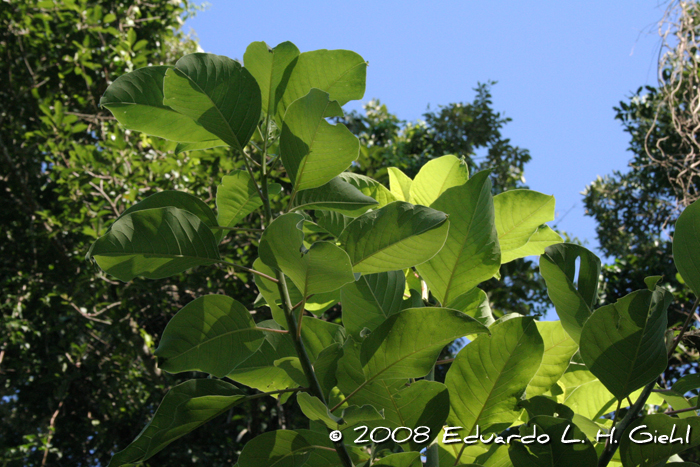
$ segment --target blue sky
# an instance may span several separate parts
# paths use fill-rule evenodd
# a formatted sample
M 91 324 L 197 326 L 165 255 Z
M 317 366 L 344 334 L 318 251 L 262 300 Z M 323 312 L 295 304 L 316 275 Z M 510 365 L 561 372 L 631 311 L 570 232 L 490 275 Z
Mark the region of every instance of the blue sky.
M 204 50 L 241 59 L 248 43 L 263 40 L 271 46 L 290 39 L 303 51 L 340 48 L 353 50 L 369 61 L 366 95 L 362 102 L 347 104 L 346 109 L 361 109 L 361 103 L 377 97 L 403 120 L 417 120 L 430 107 L 473 100 L 476 82 L 499 81 L 492 90 L 495 109 L 513 119 L 502 132 L 513 144 L 530 150 L 533 160 L 526 168 L 526 181 L 531 188 L 557 197 L 557 226 L 588 242 L 588 247 L 596 251 L 595 222 L 585 216 L 580 192 L 599 175 L 626 169 L 631 154 L 626 151 L 629 139 L 615 119 L 613 108 L 641 85 L 656 83 L 656 65 L 660 43 L 655 26 L 664 13 L 658 0 L 631 0 L 574 2 L 456 1 L 364 1 L 244 2 L 224 0 L 209 0 L 209 8 L 186 23 L 185 30 L 194 29 Z

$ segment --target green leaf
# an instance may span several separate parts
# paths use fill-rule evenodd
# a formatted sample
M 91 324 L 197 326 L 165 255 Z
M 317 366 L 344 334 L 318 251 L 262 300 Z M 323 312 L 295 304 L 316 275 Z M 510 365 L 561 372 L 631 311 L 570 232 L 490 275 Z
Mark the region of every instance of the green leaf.
M 672 389 L 680 394 L 684 394 L 694 390 L 700 388 L 700 374 L 695 373 L 686 375 L 680 378 L 673 384 Z
M 304 297 L 312 294 L 333 291 L 354 280 L 350 263 L 348 256 L 343 250 L 328 242 L 316 242 L 306 252 L 303 246 L 304 236 L 298 225 L 304 221 L 304 217 L 296 213 L 287 213 L 274 220 L 268 227 L 262 235 L 259 248 L 260 258 L 266 265 L 281 271 L 291 279 Z
M 404 452 L 402 453 L 395 453 L 380 459 L 371 465 L 375 467 L 420 467 L 423 465 L 420 459 L 420 452 Z
M 469 180 L 469 171 L 465 162 L 452 155 L 447 155 L 431 160 L 423 165 L 410 186 L 410 198 L 412 203 L 427 206 L 431 206 L 440 195 L 450 188 L 464 185 Z
M 539 227 L 537 231 L 533 234 L 525 245 L 519 248 L 506 252 L 502 252 L 501 263 L 504 264 L 519 258 L 523 258 L 529 256 L 538 256 L 543 254 L 548 246 L 554 245 L 563 242 L 562 237 L 548 226 L 544 225 Z
M 131 213 L 148 209 L 168 207 L 173 207 L 190 212 L 198 217 L 207 227 L 212 228 L 218 226 L 216 216 L 209 206 L 197 197 L 185 192 L 170 190 L 160 192 L 156 193 L 133 205 L 121 214 L 120 218 Z
M 390 191 L 398 201 L 411 202 L 410 195 L 410 190 L 412 182 L 411 178 L 406 175 L 399 169 L 395 167 L 389 167 L 387 170 L 389 178 Z
M 696 297 L 700 297 L 700 255 L 697 253 L 700 248 L 700 202 L 696 201 L 684 210 L 676 222 L 673 238 L 673 257 L 675 265 L 684 281 L 693 291 Z
M 329 50 L 321 49 L 300 54 L 295 63 L 281 99 L 277 108 L 277 120 L 278 126 L 282 127 L 282 122 L 287 120 L 286 112 L 292 103 L 306 95 L 314 88 L 329 94 L 330 100 L 337 101 L 340 107 L 351 100 L 361 99 L 364 95 L 367 64 L 362 57 L 354 52 L 346 50 Z
M 652 467 L 672 456 L 694 447 L 700 445 L 700 417 L 691 417 L 683 419 L 673 418 L 664 414 L 651 414 L 634 421 L 623 434 L 620 444 L 620 455 L 624 466 Z M 658 442 L 634 443 L 630 437 L 637 441 L 649 439 L 649 435 L 654 436 L 668 436 L 666 445 Z M 670 441 L 673 432 L 673 438 L 675 442 Z M 678 441 L 679 437 L 683 442 Z
M 299 393 L 297 396 L 297 401 L 303 413 L 311 420 L 320 422 L 324 424 L 329 428 L 334 430 L 353 425 L 357 423 L 363 423 L 376 420 L 384 420 L 383 415 L 379 412 L 373 406 L 368 404 L 361 407 L 356 405 L 349 406 L 344 409 L 340 417 L 335 416 L 329 411 L 327 406 L 319 399 L 306 393 Z
M 116 467 L 140 463 L 148 459 L 174 441 L 212 419 L 244 401 L 246 397 L 234 386 L 221 380 L 207 379 L 196 379 L 187 381 L 176 386 L 169 390 L 149 423 L 130 445 L 113 456 L 108 467 Z
M 277 430 L 264 433 L 246 443 L 238 459 L 238 467 L 297 467 L 302 465 L 308 458 L 312 447 L 302 435 L 294 431 L 286 430 Z
M 397 201 L 377 210 L 366 213 L 356 219 L 347 226 L 338 239 L 350 257 L 354 272 L 366 274 L 404 269 L 425 262 L 436 254 L 444 244 L 449 225 L 446 221 L 447 217 L 444 213 L 422 206 L 415 206 L 408 203 Z
M 254 278 L 257 287 L 264 299 L 265 304 L 271 309 L 273 317 L 284 329 L 288 325 L 281 309 L 282 301 L 277 284 L 256 274 Z M 316 315 L 320 315 L 326 310 L 340 301 L 340 291 L 336 290 L 331 292 L 315 294 L 307 299 L 304 309 Z M 303 298 L 302 294 L 291 280 L 287 280 L 287 287 L 292 304 L 298 304 Z M 275 276 L 274 270 L 266 265 L 259 258 L 253 263 L 253 268 L 270 276 Z
M 248 46 L 244 55 L 245 67 L 257 81 L 261 92 L 262 110 L 273 119 L 276 114 L 277 105 L 285 91 L 288 82 L 300 52 L 292 42 L 282 42 L 272 49 L 264 42 L 253 42 Z
M 391 271 L 382 273 L 366 275 L 361 276 L 357 281 L 346 284 L 340 289 L 340 297 L 342 304 L 342 318 L 344 327 L 355 339 L 360 340 L 360 333 L 366 328 L 372 331 L 391 315 L 400 311 L 402 303 L 405 284 L 405 278 L 402 271 Z
M 587 370 L 585 366 L 572 364 L 558 382 L 564 390 L 562 403 L 570 408 L 576 413 L 593 420 L 615 409 L 613 405 L 615 401 L 613 394 L 601 383 L 597 377 Z
M 166 190 L 152 195 L 133 205 L 121 214 L 120 217 L 136 211 L 165 207 L 175 207 L 189 212 L 196 215 L 205 225 L 211 229 L 217 241 L 221 241 L 224 236 L 224 231 L 214 229 L 219 225 L 216 216 L 209 206 L 197 197 L 185 192 L 170 190 Z
M 549 196 L 535 191 L 519 189 L 504 192 L 494 197 L 493 201 L 496 215 L 495 220 L 502 256 L 502 263 L 509 262 L 504 260 L 505 255 L 526 245 L 531 237 L 536 233 L 541 225 L 554 219 L 555 200 L 553 196 Z
M 344 172 L 339 175 L 340 178 L 354 186 L 364 194 L 374 199 L 378 202 L 377 208 L 383 207 L 399 199 L 380 183 L 367 176 L 362 175 L 349 172 Z
M 428 445 L 435 437 L 446 420 L 449 412 L 449 393 L 444 384 L 432 381 L 420 380 L 407 387 L 407 380 L 382 380 L 366 383 L 360 357 L 360 348 L 350 337 L 343 347 L 343 355 L 338 362 L 337 378 L 339 389 L 345 394 L 352 394 L 351 403 L 359 405 L 370 404 L 384 412 L 384 420 L 370 421 L 365 424 L 371 429 L 382 425 L 392 429 L 404 426 L 414 429 L 420 426 L 427 426 L 430 430 L 430 437 L 426 442 L 419 444 L 412 441 L 400 444 L 412 450 L 419 450 Z
M 633 292 L 614 303 L 597 309 L 586 322 L 581 332 L 580 349 L 581 357 L 588 368 L 618 399 L 622 399 L 635 390 L 656 379 L 666 368 L 668 362 L 665 335 L 667 324 L 667 310 L 673 295 L 658 286 L 653 292 L 645 289 Z
M 155 352 L 156 357 L 164 359 L 159 365 L 162 369 L 171 373 L 177 373 L 187 371 L 203 371 L 220 378 L 224 377 L 238 365 L 257 351 L 264 339 L 264 333 L 257 328 L 248 310 L 241 304 L 232 298 L 222 295 L 207 295 L 198 298 L 183 307 L 170 321 L 164 331 L 159 345 Z
M 289 107 L 280 136 L 280 148 L 282 160 L 293 185 L 293 193 L 322 186 L 344 171 L 359 154 L 359 141 L 342 123 L 330 124 L 325 118 L 342 116 L 342 111 L 338 103 L 330 100 L 328 94 L 317 89 L 312 89 L 309 94 L 297 100 Z
M 290 335 L 273 332 L 267 332 L 260 348 L 250 357 L 241 363 L 227 376 L 235 381 L 263 392 L 267 392 L 297 387 L 298 385 L 283 369 L 275 366 L 273 362 L 283 358 L 297 356 Z M 258 323 L 258 327 L 263 327 L 278 330 L 282 329 L 275 321 L 270 320 Z
M 536 374 L 529 383 L 526 390 L 526 394 L 528 398 L 543 394 L 549 390 L 561 377 L 565 372 L 569 365 L 571 359 L 578 349 L 578 346 L 564 330 L 560 321 L 549 321 L 547 322 L 537 322 L 537 328 L 544 342 L 544 353 L 541 365 Z
M 174 207 L 164 207 L 133 212 L 119 218 L 107 233 L 95 241 L 87 254 L 88 258 L 93 257 L 101 269 L 125 282 L 139 276 L 151 279 L 165 278 L 199 265 L 212 264 L 220 260 L 216 239 L 211 231 L 196 215 Z
M 546 396 L 539 395 L 525 400 L 521 400 L 518 405 L 525 409 L 530 419 L 540 415 L 544 415 L 572 420 L 575 414 L 570 408 Z
M 547 285 L 547 292 L 554 305 L 566 332 L 578 343 L 583 325 L 590 316 L 597 297 L 599 276 L 601 272 L 601 263 L 598 257 L 584 247 L 573 244 L 566 243 L 547 247 L 544 254 L 540 258 L 540 271 Z M 577 258 L 580 262 L 577 282 L 574 285 Z
M 357 217 L 372 207 L 379 203 L 370 197 L 365 195 L 352 185 L 338 177 L 334 177 L 331 181 L 320 187 L 301 191 L 296 195 L 292 203 L 292 209 L 317 210 L 326 210 L 335 211 L 351 217 Z
M 491 192 L 491 183 L 487 170 L 478 173 L 465 184 L 446 190 L 430 207 L 449 214 L 450 230 L 444 246 L 436 256 L 416 268 L 429 287 L 434 296 L 445 306 L 451 305 L 451 301 L 469 291 L 480 283 L 490 278 L 497 273 L 501 263 L 497 233 L 494 221 L 494 210 Z
M 218 224 L 224 227 L 233 227 L 263 204 L 256 187 L 255 183 L 247 172 L 242 170 L 236 170 L 228 175 L 224 176 L 221 183 L 217 188 L 216 197 L 216 201 L 218 213 Z M 271 193 L 279 192 L 280 186 L 275 184 L 271 188 Z
M 193 143 L 177 143 L 174 153 L 177 155 L 185 152 L 209 149 L 219 147 L 228 146 L 224 141 L 217 139 L 208 141 Z
M 317 224 L 322 228 L 337 238 L 349 223 L 354 219 L 343 215 L 337 212 L 320 210 L 316 210 L 314 213 L 316 218 Z
M 469 344 L 457 355 L 446 375 L 445 383 L 450 392 L 451 412 L 447 422 L 452 425 L 464 427 L 460 432 L 466 435 L 473 435 L 478 425 L 482 433 L 499 432 L 508 427 L 517 419 L 520 411 L 517 405 L 529 382 L 536 373 L 541 364 L 544 346 L 534 320 L 528 317 L 519 317 L 496 323 L 490 327 L 491 336 L 480 336 Z
M 424 307 L 404 310 L 390 316 L 363 341 L 361 349 L 361 361 L 367 381 L 390 379 L 418 378 L 427 375 L 432 368 L 443 347 L 458 338 L 471 334 L 488 333 L 488 329 L 469 316 L 452 309 Z
M 152 66 L 138 69 L 119 77 L 109 86 L 100 100 L 100 106 L 108 108 L 119 122 L 126 128 L 174 141 L 198 143 L 203 142 L 213 143 L 220 140 L 216 136 L 208 131 L 189 117 L 177 112 L 163 103 L 163 83 L 166 72 L 172 68 L 168 66 Z
M 597 463 L 597 456 L 595 448 L 578 427 L 569 420 L 547 416 L 537 416 L 519 428 L 521 436 L 547 434 L 550 438 L 550 442 L 546 443 L 535 442 L 527 445 L 517 441 L 513 442 L 509 448 L 509 454 L 514 467 L 546 467 L 557 466 L 596 467 Z M 580 440 L 584 442 L 566 443 L 561 441 Z
M 486 293 L 482 290 L 475 287 L 470 291 L 460 296 L 453 300 L 450 306 L 452 308 L 460 311 L 474 318 L 479 322 L 486 326 L 489 326 L 495 322 L 488 300 Z
M 323 430 L 323 433 L 309 430 L 300 429 L 296 431 L 304 437 L 311 445 L 312 449 L 310 452 L 308 460 L 302 465 L 305 467 L 344 467 L 337 453 L 336 453 L 334 444 L 330 441 L 327 431 Z M 346 442 L 345 446 L 355 466 L 359 466 L 361 462 L 365 461 L 369 458 L 366 450 L 362 449 L 360 445 L 349 444 L 353 440 L 346 438 Z
M 202 53 L 194 53 L 182 57 L 173 68 L 167 69 L 163 84 L 164 104 L 189 117 L 232 147 L 241 152 L 253 134 L 261 116 L 261 93 L 255 78 L 239 63 L 227 57 Z

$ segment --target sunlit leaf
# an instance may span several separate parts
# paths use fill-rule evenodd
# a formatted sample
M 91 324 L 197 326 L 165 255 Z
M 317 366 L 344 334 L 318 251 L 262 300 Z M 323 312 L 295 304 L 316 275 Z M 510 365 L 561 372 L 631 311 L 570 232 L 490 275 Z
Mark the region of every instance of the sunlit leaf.
M 469 180 L 469 171 L 465 162 L 452 155 L 446 155 L 432 160 L 423 165 L 413 181 L 410 185 L 410 198 L 412 203 L 427 206 L 431 206 L 440 195 L 450 188 L 463 185 Z
M 540 271 L 547 284 L 547 292 L 555 307 L 565 331 L 578 343 L 583 325 L 590 316 L 597 298 L 599 277 L 601 270 L 601 263 L 598 257 L 584 247 L 574 244 L 565 243 L 547 247 L 544 254 L 540 258 Z M 578 278 L 575 285 L 576 268 L 577 259 L 580 264 L 578 268 Z
M 411 202 L 410 195 L 410 189 L 412 181 L 408 176 L 399 169 L 395 167 L 389 167 L 387 170 L 389 178 L 390 191 L 398 201 Z
M 437 253 L 444 244 L 449 225 L 446 221 L 447 217 L 444 213 L 425 207 L 398 201 L 376 210 L 364 214 L 353 221 L 347 226 L 338 239 L 351 259 L 354 272 L 366 274 L 404 269 L 425 262 Z
M 543 394 L 549 390 L 560 378 L 564 373 L 568 367 L 571 359 L 578 349 L 578 346 L 564 330 L 560 321 L 539 321 L 537 324 L 538 330 L 544 342 L 544 353 L 541 365 L 537 372 L 528 385 L 526 391 L 527 398 Z
M 262 110 L 272 118 L 276 115 L 277 104 L 284 93 L 292 71 L 300 53 L 297 47 L 292 42 L 284 42 L 271 49 L 265 42 L 253 42 L 248 46 L 244 55 L 244 61 L 245 67 L 257 81 L 261 92 Z
M 163 82 L 166 72 L 173 67 L 165 66 L 153 66 L 138 69 L 117 78 L 108 88 L 100 100 L 100 105 L 109 109 L 120 123 L 129 129 L 143 132 L 147 134 L 175 141 L 183 142 L 215 144 L 220 139 L 193 120 L 193 119 L 174 110 L 163 103 Z
M 477 174 L 465 184 L 448 189 L 430 206 L 449 215 L 450 230 L 443 248 L 430 260 L 415 267 L 421 276 L 425 280 L 434 296 L 445 306 L 449 306 L 452 300 L 469 291 L 480 283 L 490 278 L 497 273 L 501 263 L 497 232 L 494 222 L 494 210 L 489 173 L 485 171 Z
M 334 177 L 331 181 L 320 187 L 301 191 L 295 197 L 292 204 L 292 209 L 317 210 L 324 210 L 335 211 L 351 217 L 356 217 L 378 204 L 375 200 L 370 197 L 365 195 L 352 185 L 338 177 Z
M 654 380 L 667 368 L 667 351 L 665 341 L 665 333 L 667 325 L 667 310 L 673 295 L 658 286 L 653 292 L 645 289 L 633 292 L 614 303 L 597 309 L 586 322 L 581 332 L 580 351 L 582 359 L 590 371 L 620 400 L 635 390 Z
M 260 118 L 261 112 L 261 94 L 257 83 L 249 71 L 242 67 L 240 63 L 224 56 L 202 53 L 194 53 L 185 56 L 178 60 L 174 68 L 168 68 L 163 82 L 164 104 L 187 116 L 226 143 L 241 152 L 251 137 Z

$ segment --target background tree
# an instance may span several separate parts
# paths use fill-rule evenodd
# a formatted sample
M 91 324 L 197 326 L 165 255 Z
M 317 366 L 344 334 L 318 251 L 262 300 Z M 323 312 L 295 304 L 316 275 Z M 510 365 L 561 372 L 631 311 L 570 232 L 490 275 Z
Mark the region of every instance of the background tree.
M 0 11 L 0 53 L 3 58 L 0 89 L 0 188 L 3 194 L 0 249 L 0 329 L 4 339 L 0 339 L 0 464 L 23 466 L 56 465 L 105 465 L 113 452 L 127 444 L 144 423 L 144 404 L 154 410 L 166 389 L 177 380 L 158 371 L 152 353 L 155 338 L 171 315 L 203 290 L 226 290 L 235 295 L 256 297 L 249 285 L 224 268 L 206 277 L 187 275 L 165 282 L 136 280 L 123 287 L 104 276 L 96 277 L 95 269 L 83 259 L 90 243 L 107 230 L 101 218 L 106 213 L 114 219 L 137 199 L 159 190 L 180 188 L 213 200 L 212 186 L 235 167 L 216 150 L 190 156 L 173 154 L 174 144 L 125 132 L 97 104 L 108 83 L 126 72 L 150 64 L 172 63 L 183 54 L 195 51 L 196 43 L 181 32 L 182 21 L 194 11 L 189 2 L 127 0 L 123 1 L 25 1 L 1 2 Z M 173 465 L 192 465 L 211 454 L 224 465 L 239 433 L 257 430 L 259 409 L 218 421 L 188 447 L 168 453 Z M 238 234 L 235 249 L 245 250 L 252 237 L 244 232 Z

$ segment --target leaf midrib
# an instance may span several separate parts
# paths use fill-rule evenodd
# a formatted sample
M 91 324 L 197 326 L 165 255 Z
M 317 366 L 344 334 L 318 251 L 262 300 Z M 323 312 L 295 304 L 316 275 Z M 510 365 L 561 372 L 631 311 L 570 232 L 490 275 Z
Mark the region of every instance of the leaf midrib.
M 205 92 L 199 85 L 196 81 L 195 81 L 187 74 L 182 70 L 176 67 L 176 69 L 192 83 L 209 101 L 226 125 L 226 127 L 229 131 L 232 138 L 235 143 L 235 148 L 242 154 L 243 151 L 236 135 L 231 127 L 229 122 L 223 115 L 219 107 L 215 104 L 210 95 Z

